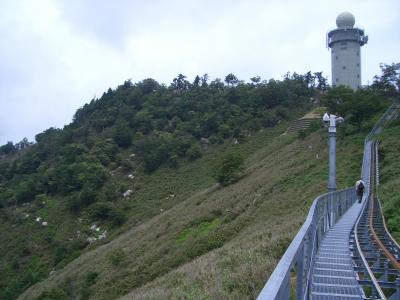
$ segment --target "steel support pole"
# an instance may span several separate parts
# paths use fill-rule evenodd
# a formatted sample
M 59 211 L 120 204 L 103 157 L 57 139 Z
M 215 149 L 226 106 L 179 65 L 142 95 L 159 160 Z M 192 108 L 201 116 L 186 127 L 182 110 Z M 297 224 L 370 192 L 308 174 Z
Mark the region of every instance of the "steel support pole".
M 336 191 L 336 116 L 332 114 L 333 115 L 330 115 L 329 138 L 329 171 L 328 188 L 328 192 Z
M 328 188 L 328 192 L 336 191 L 336 131 L 335 133 L 331 132 L 329 132 L 329 173 Z

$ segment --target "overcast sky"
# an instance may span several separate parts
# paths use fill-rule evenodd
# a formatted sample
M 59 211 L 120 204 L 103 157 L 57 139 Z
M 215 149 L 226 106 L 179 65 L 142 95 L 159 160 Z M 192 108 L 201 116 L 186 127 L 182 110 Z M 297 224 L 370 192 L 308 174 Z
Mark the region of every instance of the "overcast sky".
M 135 82 L 150 77 L 168 85 L 177 74 L 182 73 L 192 80 L 196 74 L 208 73 L 211 79 L 233 73 L 240 79 L 247 81 L 256 74 L 264 79 L 281 79 L 287 71 L 300 73 L 321 71 L 330 78 L 330 54 L 326 47 L 325 38 L 327 30 L 334 29 L 336 16 L 343 11 L 351 11 L 356 17 L 356 26 L 364 27 L 371 40 L 362 49 L 362 84 L 370 82 L 375 74 L 380 74 L 379 63 L 399 62 L 400 36 L 400 0 L 321 0 L 317 1 L 305 0 L 204 0 L 200 1 L 186 0 L 153 1 L 119 0 L 0 0 L 0 145 L 10 140 L 17 142 L 26 137 L 33 141 L 35 135 L 50 127 L 60 128 L 71 122 L 74 111 L 94 97 L 99 97 L 110 87 L 114 88 L 128 78 Z

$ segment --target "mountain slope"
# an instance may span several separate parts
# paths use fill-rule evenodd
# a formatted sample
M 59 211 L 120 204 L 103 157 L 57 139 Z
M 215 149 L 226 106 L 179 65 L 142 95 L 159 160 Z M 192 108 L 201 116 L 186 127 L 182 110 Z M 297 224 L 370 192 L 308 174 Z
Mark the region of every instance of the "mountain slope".
M 264 129 L 266 136 L 277 134 L 280 126 L 297 117 L 314 105 L 313 95 L 319 92 L 302 75 L 294 74 L 281 81 L 273 80 L 248 84 L 237 80 L 228 80 L 226 86 L 219 78 L 209 83 L 206 75 L 192 84 L 187 81 L 183 75 L 179 75 L 170 86 L 162 85 L 149 78 L 133 85 L 129 80 L 114 90 L 109 89 L 100 99 L 94 99 L 76 112 L 73 122 L 62 129 L 51 128 L 37 135 L 35 144 L 24 141 L 15 145 L 11 142 L 0 147 L 0 251 L 5 254 L 0 257 L 0 270 L 5 276 L 0 276 L 0 298 L 13 299 L 30 286 L 61 269 L 78 256 L 111 240 L 127 230 L 147 221 L 184 200 L 189 196 L 217 183 L 213 172 L 230 148 L 239 143 L 245 158 L 262 145 L 262 140 L 247 144 L 252 134 Z M 154 277 L 147 274 L 141 282 Z
M 181 297 L 202 295 L 206 298 L 237 298 L 254 297 L 264 283 L 265 279 L 302 223 L 313 198 L 326 189 L 326 165 L 325 130 L 315 133 L 303 141 L 299 141 L 294 134 L 269 138 L 267 147 L 261 148 L 246 160 L 246 175 L 237 183 L 225 188 L 213 188 L 188 198 L 181 203 L 97 249 L 82 256 L 42 283 L 34 286 L 22 295 L 21 299 L 31 299 L 37 296 L 60 292 L 67 294 L 80 289 L 88 290 L 94 299 L 108 299 L 120 296 L 153 280 L 157 280 L 134 292 L 131 297 L 138 298 Z M 362 149 L 362 137 L 339 141 L 339 186 L 351 185 L 359 173 Z M 83 284 L 91 272 L 98 274 L 95 281 L 90 287 Z M 114 264 L 112 256 L 120 256 L 121 262 Z M 181 266 L 177 271 L 162 275 Z M 47 289 L 50 293 L 42 294 Z

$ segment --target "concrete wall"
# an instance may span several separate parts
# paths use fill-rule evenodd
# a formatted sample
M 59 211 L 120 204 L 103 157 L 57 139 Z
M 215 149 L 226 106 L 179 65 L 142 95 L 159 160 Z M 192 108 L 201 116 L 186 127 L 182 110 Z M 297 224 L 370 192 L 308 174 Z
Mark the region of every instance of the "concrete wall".
M 361 87 L 361 48 L 359 42 L 354 40 L 344 40 L 335 42 L 331 46 L 331 55 L 332 77 L 332 86 L 344 85 L 350 87 L 354 89 Z

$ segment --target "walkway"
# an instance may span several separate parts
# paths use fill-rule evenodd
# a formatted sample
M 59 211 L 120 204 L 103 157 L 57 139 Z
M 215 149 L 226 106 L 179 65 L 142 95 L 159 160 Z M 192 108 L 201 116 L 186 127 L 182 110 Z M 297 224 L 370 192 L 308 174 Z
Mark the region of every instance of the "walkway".
M 360 287 L 356 279 L 352 264 L 351 255 L 349 248 L 349 236 L 352 228 L 361 210 L 362 204 L 355 203 L 331 229 L 327 233 L 323 239 L 320 246 L 312 273 L 312 295 L 311 299 L 316 300 L 356 300 L 363 299 L 361 295 Z

